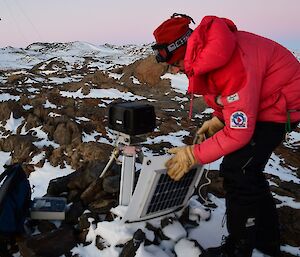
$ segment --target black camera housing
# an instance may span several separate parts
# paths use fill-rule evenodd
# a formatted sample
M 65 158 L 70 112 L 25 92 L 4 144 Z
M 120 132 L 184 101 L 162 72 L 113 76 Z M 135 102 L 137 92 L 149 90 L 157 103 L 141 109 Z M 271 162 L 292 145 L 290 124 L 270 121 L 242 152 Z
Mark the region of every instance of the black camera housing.
M 155 111 L 153 106 L 149 104 L 133 102 L 124 102 L 120 103 L 116 103 L 109 106 L 108 123 L 108 127 L 113 130 L 132 136 L 144 134 L 151 132 L 153 132 L 156 126 L 156 118 Z

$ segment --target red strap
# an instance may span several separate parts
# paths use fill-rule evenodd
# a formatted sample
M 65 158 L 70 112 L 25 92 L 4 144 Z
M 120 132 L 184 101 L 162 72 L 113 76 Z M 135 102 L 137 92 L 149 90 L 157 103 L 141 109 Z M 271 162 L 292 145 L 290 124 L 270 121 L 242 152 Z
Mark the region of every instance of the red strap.
M 193 100 L 194 96 L 193 92 L 190 96 L 190 101 L 189 116 L 190 121 L 192 118 L 193 104 Z

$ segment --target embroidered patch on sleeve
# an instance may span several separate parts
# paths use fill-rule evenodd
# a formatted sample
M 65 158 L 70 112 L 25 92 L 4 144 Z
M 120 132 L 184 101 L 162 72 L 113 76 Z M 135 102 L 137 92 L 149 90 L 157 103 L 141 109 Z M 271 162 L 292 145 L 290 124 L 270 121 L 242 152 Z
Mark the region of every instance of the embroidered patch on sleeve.
M 247 116 L 244 112 L 238 111 L 233 113 L 232 112 L 230 119 L 230 128 L 244 129 L 247 128 L 247 124 L 248 120 Z
M 234 102 L 239 100 L 239 96 L 238 93 L 234 93 L 236 94 L 233 94 L 227 97 L 227 102 L 230 103 Z

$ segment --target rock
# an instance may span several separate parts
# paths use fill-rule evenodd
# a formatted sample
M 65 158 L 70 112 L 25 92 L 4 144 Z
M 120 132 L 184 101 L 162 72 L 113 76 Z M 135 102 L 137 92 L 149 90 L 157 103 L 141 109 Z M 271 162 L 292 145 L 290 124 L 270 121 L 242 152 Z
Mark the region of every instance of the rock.
M 56 229 L 56 225 L 51 222 L 47 220 L 38 220 L 37 223 L 37 227 L 41 234 L 42 233 L 46 233 L 52 231 Z
M 291 208 L 291 207 L 284 206 L 278 209 L 279 216 L 279 220 L 281 231 L 281 236 L 282 242 L 283 244 L 287 244 L 293 246 L 299 246 L 300 244 L 300 221 L 299 223 L 300 217 L 300 210 Z
M 30 112 L 26 119 L 26 122 L 25 127 L 26 131 L 30 130 L 32 128 L 38 127 L 42 125 L 43 123 L 41 119 L 35 115 L 31 113 Z
M 80 216 L 81 216 L 85 209 L 83 205 L 80 201 L 76 201 L 78 202 L 74 202 L 67 211 L 66 214 L 65 222 L 69 224 L 73 224 L 73 225 L 77 224 Z
M 51 156 L 49 158 L 50 164 L 55 167 L 64 163 L 64 159 L 63 156 L 64 158 L 65 147 L 59 147 L 55 149 L 52 152 Z
M 100 199 L 93 202 L 88 205 L 88 207 L 91 212 L 94 212 L 100 214 L 106 214 L 112 208 L 117 206 L 117 201 L 118 200 L 109 198 L 110 199 Z
M 145 228 L 148 230 L 153 232 L 154 234 L 154 239 L 152 241 L 153 244 L 158 245 L 162 241 L 160 240 L 165 240 L 165 239 L 168 240 L 168 238 L 163 235 L 162 230 L 161 232 L 161 228 L 157 228 L 155 227 L 150 223 L 146 222 L 146 224 Z M 164 237 L 166 238 L 162 239 L 162 237 Z
M 77 237 L 79 241 L 79 243 L 86 244 L 91 242 L 86 242 L 86 237 L 89 231 L 90 225 L 91 225 L 91 221 L 92 219 L 92 223 L 95 224 L 100 221 L 102 221 L 103 220 L 99 220 L 99 215 L 94 213 L 89 212 L 85 212 L 79 217 L 77 227 L 76 229 L 78 230 L 78 235 Z M 96 247 L 97 245 L 97 241 L 96 242 Z M 97 238 L 95 239 L 97 240 Z
M 115 175 L 117 176 L 109 176 L 104 178 L 103 181 L 103 190 L 108 193 L 115 194 L 113 193 L 118 193 L 120 188 L 120 175 Z
M 145 238 L 145 233 L 140 229 L 138 229 L 134 234 L 132 239 L 125 244 L 119 256 L 120 257 L 134 257 L 136 254 L 136 252 L 142 242 L 144 242 Z
M 27 78 L 28 77 L 24 74 L 14 74 L 10 75 L 7 79 L 7 83 L 12 84 L 19 84 L 24 83 L 24 82 Z
M 286 182 L 288 181 L 282 181 L 279 183 L 279 187 L 288 192 L 286 195 L 291 194 L 294 199 L 295 197 L 295 201 L 300 201 L 300 194 L 299 185 L 292 182 L 293 181 Z
M 23 108 L 17 103 L 19 102 L 13 101 L 7 101 L 3 102 L 0 102 L 0 121 L 5 121 L 9 119 L 11 115 L 12 112 L 14 117 L 14 118 L 18 119 L 19 118 L 23 115 Z
M 110 246 L 106 243 L 106 242 L 101 236 L 97 235 L 96 237 L 96 241 L 95 243 L 96 247 L 100 250 L 102 250 Z
M 103 72 L 104 71 L 97 70 L 96 72 L 89 77 L 88 75 L 85 80 L 86 81 L 91 81 L 92 83 L 97 85 L 102 88 L 103 86 L 103 84 L 107 84 L 111 86 L 111 85 L 115 83 L 115 80 L 113 78 L 109 77 L 107 73 Z
M 71 249 L 76 245 L 76 239 L 74 234 L 74 230 L 70 227 L 64 227 L 49 232 L 36 235 L 25 238 L 23 242 L 18 243 L 20 251 L 22 257 L 58 257 L 62 255 L 68 254 Z
M 107 194 L 104 192 L 103 191 L 102 180 L 98 179 L 96 179 L 84 190 L 80 197 L 84 204 L 88 204 L 96 200 L 102 198 L 100 197 Z
M 32 153 L 36 152 L 37 148 L 33 145 L 34 139 L 32 136 L 22 135 L 11 135 L 6 138 L 0 139 L 0 149 L 3 151 L 8 152 L 12 152 L 12 161 L 15 163 L 29 162 L 31 159 Z
M 34 98 L 32 104 L 34 106 L 33 110 L 33 114 L 40 119 L 44 123 L 48 118 L 49 110 L 45 108 L 44 108 L 43 104 L 45 101 L 45 97 L 43 96 L 39 96 L 41 97 Z
M 70 190 L 67 196 L 67 201 L 70 202 L 75 202 L 80 201 L 80 199 L 81 191 L 75 190 Z
M 93 160 L 95 161 L 85 162 L 80 169 L 76 170 L 76 174 L 68 184 L 68 188 L 70 189 L 74 189 L 79 190 L 82 192 L 88 188 L 92 182 L 95 182 L 101 173 L 104 168 L 105 165 L 106 164 L 98 160 Z
M 79 127 L 76 123 L 70 121 L 66 123 L 62 123 L 58 124 L 54 132 L 53 137 L 54 141 L 57 143 L 61 145 L 67 145 L 73 143 L 77 144 L 81 143 L 82 139 L 81 138 L 81 131 Z
M 88 142 L 86 143 L 82 143 L 76 147 L 76 150 L 75 150 L 82 160 L 86 161 L 85 162 L 98 160 L 106 163 L 109 159 L 109 157 L 113 148 L 109 145 L 95 142 Z
M 165 64 L 157 63 L 155 56 L 150 56 L 140 61 L 138 61 L 135 69 L 133 73 L 134 77 L 136 77 L 141 83 L 145 83 L 154 86 L 160 83 L 161 79 L 160 77 L 167 71 L 167 65 Z
M 79 218 L 78 223 L 78 230 L 82 231 L 87 230 L 88 230 L 90 226 L 90 222 L 87 220 L 91 217 L 91 213 L 86 213 L 82 214 Z
M 69 191 L 68 184 L 77 174 L 74 172 L 68 175 L 50 180 L 47 190 L 47 195 L 50 196 L 61 196 L 61 194 L 62 194 Z

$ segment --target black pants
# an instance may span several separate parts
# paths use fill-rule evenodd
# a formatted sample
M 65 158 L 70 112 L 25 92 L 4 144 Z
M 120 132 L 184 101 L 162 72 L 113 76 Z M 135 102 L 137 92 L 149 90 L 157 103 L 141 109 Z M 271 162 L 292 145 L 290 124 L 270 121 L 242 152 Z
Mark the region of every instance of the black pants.
M 266 164 L 272 152 L 283 140 L 285 133 L 285 124 L 281 124 L 268 122 L 258 122 L 254 134 L 249 144 L 238 150 L 224 157 L 220 170 L 221 174 L 224 178 L 224 189 L 226 192 L 226 202 L 227 228 L 230 236 L 234 241 L 246 240 L 248 245 L 251 249 L 256 248 L 272 256 L 278 256 L 280 252 L 280 238 L 278 217 L 275 204 L 270 191 L 268 183 L 263 173 Z

